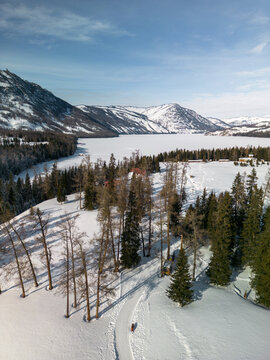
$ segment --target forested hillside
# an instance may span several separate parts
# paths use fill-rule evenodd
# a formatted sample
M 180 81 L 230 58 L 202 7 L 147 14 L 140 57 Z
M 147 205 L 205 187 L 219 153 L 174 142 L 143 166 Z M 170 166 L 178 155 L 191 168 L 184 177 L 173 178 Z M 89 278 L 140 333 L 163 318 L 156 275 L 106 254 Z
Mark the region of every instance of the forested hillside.
M 38 163 L 63 157 L 72 155 L 75 152 L 77 140 L 74 136 L 59 133 L 11 130 L 0 129 L 0 178 L 5 180 L 9 179 L 10 175 L 17 175 L 22 171 Z

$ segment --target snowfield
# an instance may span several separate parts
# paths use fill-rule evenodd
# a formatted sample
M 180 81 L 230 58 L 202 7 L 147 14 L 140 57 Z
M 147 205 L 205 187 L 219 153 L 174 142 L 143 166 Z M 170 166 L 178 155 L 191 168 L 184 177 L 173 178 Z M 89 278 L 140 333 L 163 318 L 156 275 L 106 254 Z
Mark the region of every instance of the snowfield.
M 253 303 L 254 293 L 250 291 L 246 301 L 243 297 L 244 292 L 250 290 L 249 283 L 250 270 L 246 269 L 243 273 L 234 273 L 231 285 L 226 288 L 218 288 L 210 286 L 205 272 L 211 255 L 209 248 L 201 247 L 194 286 L 195 302 L 181 309 L 167 297 L 165 293 L 170 281 L 169 277 L 160 278 L 159 273 L 160 260 L 159 255 L 159 244 L 155 227 L 155 240 L 151 258 L 142 258 L 140 265 L 133 269 L 123 271 L 111 282 L 115 287 L 115 295 L 108 300 L 102 297 L 99 320 L 94 320 L 95 308 L 95 295 L 94 280 L 91 289 L 91 314 L 93 318 L 89 324 L 83 320 L 86 310 L 85 302 L 81 302 L 78 309 L 71 308 L 71 319 L 65 319 L 65 298 L 61 296 L 57 290 L 47 291 L 48 284 L 45 270 L 41 266 L 38 254 L 40 250 L 32 244 L 34 264 L 39 268 L 39 289 L 27 283 L 27 297 L 23 299 L 19 297 L 21 292 L 14 277 L 6 279 L 0 273 L 0 281 L 3 293 L 0 297 L 0 339 L 1 359 L 45 360 L 72 359 L 111 360 L 169 360 L 173 359 L 194 360 L 269 360 L 270 348 L 270 311 Z M 53 236 L 49 239 L 52 247 L 53 280 L 55 284 L 62 271 L 62 243 L 59 237 L 59 225 L 63 214 L 79 215 L 77 224 L 81 231 L 85 231 L 91 239 L 98 230 L 96 218 L 98 211 L 87 211 L 79 210 L 79 202 L 75 195 L 70 195 L 66 203 L 58 204 L 55 198 L 39 204 L 39 208 L 50 214 Z M 249 174 L 252 168 L 236 166 L 231 163 L 191 163 L 188 168 L 187 177 L 188 203 L 192 203 L 204 188 L 218 192 L 230 189 L 233 179 L 238 171 Z M 161 190 L 165 164 L 160 174 L 153 175 L 154 188 L 155 192 Z M 268 168 L 266 164 L 256 168 L 259 179 L 259 184 L 263 184 Z M 180 248 L 179 240 L 172 239 L 172 251 Z M 94 247 L 90 239 L 88 245 L 90 254 Z M 135 331 L 131 334 L 130 327 L 135 322 Z M 26 213 L 18 216 L 22 220 Z

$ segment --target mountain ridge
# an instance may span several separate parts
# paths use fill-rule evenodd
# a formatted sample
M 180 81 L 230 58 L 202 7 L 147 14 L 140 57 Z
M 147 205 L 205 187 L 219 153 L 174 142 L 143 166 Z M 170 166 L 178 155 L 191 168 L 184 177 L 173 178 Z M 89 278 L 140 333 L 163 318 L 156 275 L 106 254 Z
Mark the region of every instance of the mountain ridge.
M 68 133 L 74 134 L 80 136 L 92 136 L 99 137 L 118 136 L 116 133 L 108 129 L 84 112 L 63 100 L 57 97 L 49 91 L 36 84 L 23 79 L 7 70 L 0 71 L 0 126 L 4 128 L 9 128 L 16 129 L 20 128 L 25 130 L 52 131 Z

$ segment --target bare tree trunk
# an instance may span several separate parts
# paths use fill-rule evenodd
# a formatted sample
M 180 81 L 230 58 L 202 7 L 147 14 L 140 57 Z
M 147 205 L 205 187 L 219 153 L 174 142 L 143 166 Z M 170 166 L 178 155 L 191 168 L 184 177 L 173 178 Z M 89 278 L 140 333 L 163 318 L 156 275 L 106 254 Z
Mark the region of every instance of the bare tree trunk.
M 196 266 L 197 254 L 197 235 L 195 231 L 194 238 L 194 252 L 193 265 L 192 280 L 193 282 L 195 279 Z
M 68 239 L 66 239 L 66 297 L 67 295 L 66 301 L 67 299 L 66 306 L 66 318 L 69 318 L 69 254 Z
M 143 232 L 142 228 L 140 228 L 141 237 L 143 248 L 143 255 L 145 258 L 145 246 Z
M 170 258 L 170 212 L 168 209 L 167 214 L 167 260 L 171 259 Z M 169 208 L 169 203 L 168 206 Z
M 90 311 L 89 292 L 88 277 L 87 272 L 87 268 L 86 263 L 85 254 L 82 250 L 82 260 L 84 272 L 85 281 L 86 295 L 87 314 L 87 321 L 89 321 L 91 320 Z
M 69 238 L 71 247 L 71 251 L 72 269 L 72 274 L 73 286 L 74 300 L 73 307 L 76 308 L 77 306 L 77 297 L 76 280 L 75 265 L 74 248 L 72 230 L 72 225 L 69 218 L 68 222 Z
M 147 257 L 150 257 L 151 255 L 151 250 L 152 242 L 151 244 L 152 232 L 152 227 L 151 223 L 152 223 L 151 217 L 150 216 L 149 223 L 148 239 L 148 250 Z
M 38 284 L 35 272 L 30 255 L 20 235 L 13 225 L 11 224 L 12 229 L 15 233 L 21 244 L 27 256 L 30 266 L 34 282 L 36 287 L 38 287 Z
M 49 287 L 49 291 L 53 289 L 51 272 L 50 265 L 50 260 L 49 253 L 47 245 L 45 230 L 46 223 L 43 222 L 42 215 L 39 209 L 36 212 L 40 228 L 42 235 L 42 244 L 43 244 L 46 261 L 47 270 L 48 274 Z
M 122 228 L 122 218 L 120 215 L 119 230 L 119 236 L 117 246 L 117 262 L 118 270 L 119 272 L 120 260 L 120 244 L 121 240 Z
M 25 298 L 25 289 L 24 287 L 22 275 L 19 261 L 15 245 L 11 234 L 7 226 L 5 228 L 8 236 L 11 243 L 14 254 L 14 255 L 16 262 L 17 268 L 19 276 L 20 283 L 22 291 L 22 297 Z
M 99 267 L 98 272 L 97 287 L 97 291 L 96 306 L 96 317 L 98 320 L 99 316 L 99 312 L 100 298 L 100 280 L 101 272 Z
M 109 240 L 109 231 L 110 230 L 106 229 L 106 239 L 105 243 L 104 250 L 103 254 L 101 256 L 101 260 L 99 268 L 100 273 L 102 273 L 104 265 L 107 252 Z M 103 249 L 103 246 L 102 247 Z
M 114 272 L 118 272 L 118 263 L 116 258 L 115 249 L 114 239 L 112 225 L 111 216 L 110 209 L 109 212 L 108 222 L 110 234 L 112 247 L 113 256 L 114 266 Z

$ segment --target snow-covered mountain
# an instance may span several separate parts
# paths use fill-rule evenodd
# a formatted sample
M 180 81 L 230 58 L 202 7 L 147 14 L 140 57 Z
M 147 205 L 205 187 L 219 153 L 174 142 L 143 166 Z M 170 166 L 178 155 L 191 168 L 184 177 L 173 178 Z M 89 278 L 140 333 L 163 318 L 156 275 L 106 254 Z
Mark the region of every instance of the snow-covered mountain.
M 120 134 L 140 134 L 163 133 L 169 133 L 169 131 L 161 125 L 157 124 L 157 123 L 150 120 L 147 116 L 137 112 L 133 111 L 121 106 L 95 106 L 79 105 L 78 108 L 84 111 L 103 124 L 103 125 Z
M 55 96 L 50 92 L 36 84 L 24 80 L 7 70 L 0 72 L 0 126 L 6 128 L 18 129 L 18 128 L 44 131 L 45 130 L 76 134 L 76 135 L 93 136 L 117 136 L 117 134 L 106 128 L 95 120 L 88 114 L 75 107 Z
M 232 126 L 229 123 L 217 118 L 211 117 L 206 118 L 209 120 L 213 123 L 225 129 L 229 128 Z
M 142 114 L 147 116 L 149 120 L 153 121 L 167 129 L 171 133 L 202 133 L 208 131 L 213 131 L 223 129 L 220 125 L 215 124 L 206 118 L 203 117 L 192 110 L 182 107 L 178 104 L 173 103 L 171 104 L 166 104 L 158 106 L 154 106 L 145 108 L 136 108 L 126 107 L 129 109 L 135 109 Z
M 77 106 L 82 110 L 85 111 L 102 124 L 121 134 L 152 133 L 201 133 L 214 131 L 224 129 L 224 126 L 214 123 L 198 114 L 192 110 L 184 108 L 177 104 L 165 104 L 165 105 L 146 107 L 120 106 L 91 106 L 81 105 Z
M 266 136 L 270 136 L 270 116 L 256 117 L 247 116 L 245 117 L 239 117 L 223 120 L 228 124 L 228 128 L 224 130 L 218 131 L 212 134 L 217 135 L 239 135 L 244 134 L 242 135 Z

